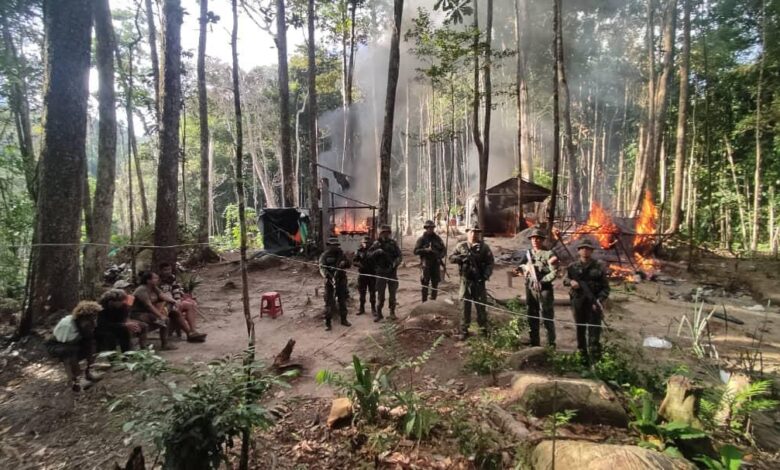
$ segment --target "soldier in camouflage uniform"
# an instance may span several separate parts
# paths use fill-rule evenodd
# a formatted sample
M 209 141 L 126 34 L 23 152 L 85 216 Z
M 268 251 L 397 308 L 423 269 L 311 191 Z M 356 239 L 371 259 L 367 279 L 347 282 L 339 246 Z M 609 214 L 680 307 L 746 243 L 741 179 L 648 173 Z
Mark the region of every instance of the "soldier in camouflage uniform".
M 360 307 L 357 315 L 361 315 L 365 313 L 366 292 L 369 292 L 371 310 L 372 314 L 376 315 L 376 286 L 375 269 L 368 257 L 368 251 L 371 244 L 371 237 L 364 237 L 358 250 L 357 250 L 353 259 L 353 263 L 359 267 L 358 286 Z
M 554 347 L 556 338 L 554 319 L 554 306 L 553 282 L 556 276 L 556 266 L 558 259 L 552 251 L 543 249 L 542 243 L 546 237 L 543 231 L 539 229 L 535 229 L 530 232 L 531 249 L 527 250 L 524 258 L 515 270 L 516 274 L 522 272 L 525 277 L 525 289 L 531 346 L 540 346 L 540 323 L 543 317 L 547 335 L 548 345 Z
M 324 294 L 326 307 L 325 316 L 325 326 L 326 331 L 330 331 L 332 327 L 331 323 L 333 311 L 336 307 L 337 300 L 341 323 L 343 326 L 351 326 L 351 323 L 347 321 L 347 276 L 346 271 L 351 265 L 351 264 L 340 247 L 340 241 L 336 238 L 329 238 L 326 244 L 327 247 L 320 257 L 319 262 L 321 275 L 325 278 Z
M 595 247 L 586 239 L 577 246 L 579 260 L 568 266 L 564 284 L 570 287 L 570 296 L 572 309 L 576 323 L 577 345 L 585 361 L 593 362 L 599 359 L 601 353 L 600 338 L 602 328 L 603 302 L 609 297 L 610 289 L 605 266 L 591 257 Z
M 441 277 L 441 266 L 443 258 L 446 256 L 446 249 L 443 240 L 434 232 L 435 224 L 432 220 L 427 220 L 424 225 L 425 233 L 417 240 L 414 250 L 414 254 L 420 257 L 422 274 L 420 279 L 422 286 L 422 302 L 426 302 L 428 298 L 430 283 L 430 298 L 434 301 L 437 297 L 437 290 Z
M 389 294 L 389 306 L 390 312 L 389 317 L 392 321 L 396 319 L 395 311 L 396 307 L 396 294 L 398 287 L 397 269 L 400 265 L 402 260 L 402 253 L 396 241 L 390 238 L 391 230 L 390 225 L 381 225 L 379 238 L 375 241 L 369 250 L 368 255 L 368 259 L 374 266 L 377 277 L 376 281 L 377 299 L 378 300 L 376 313 L 374 317 L 374 322 L 380 322 L 383 318 L 382 310 L 385 302 L 385 287 Z
M 481 240 L 482 231 L 476 222 L 468 229 L 467 240 L 458 244 L 453 253 L 449 258 L 452 263 L 459 265 L 460 280 L 460 288 L 459 295 L 463 304 L 463 317 L 461 323 L 461 331 L 460 340 L 468 339 L 471 316 L 472 301 L 476 303 L 477 321 L 483 335 L 487 336 L 487 317 L 485 305 L 486 299 L 486 282 L 492 274 L 494 262 L 493 254 L 487 244 Z

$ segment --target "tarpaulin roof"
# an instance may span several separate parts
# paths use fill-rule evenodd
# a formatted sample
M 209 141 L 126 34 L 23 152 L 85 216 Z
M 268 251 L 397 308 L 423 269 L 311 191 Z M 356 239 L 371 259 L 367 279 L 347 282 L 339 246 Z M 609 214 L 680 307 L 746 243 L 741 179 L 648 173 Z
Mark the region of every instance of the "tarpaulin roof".
M 280 254 L 290 254 L 295 251 L 296 247 L 300 245 L 303 240 L 301 230 L 307 233 L 308 216 L 302 214 L 298 209 L 292 208 L 278 208 L 274 209 L 268 208 L 260 211 L 258 218 L 258 224 L 262 236 L 264 251 Z
M 512 177 L 487 189 L 487 197 L 498 196 L 508 196 L 511 198 L 502 202 L 516 205 L 518 193 L 518 180 L 522 181 L 522 203 L 542 202 L 551 195 L 551 190 L 517 177 Z

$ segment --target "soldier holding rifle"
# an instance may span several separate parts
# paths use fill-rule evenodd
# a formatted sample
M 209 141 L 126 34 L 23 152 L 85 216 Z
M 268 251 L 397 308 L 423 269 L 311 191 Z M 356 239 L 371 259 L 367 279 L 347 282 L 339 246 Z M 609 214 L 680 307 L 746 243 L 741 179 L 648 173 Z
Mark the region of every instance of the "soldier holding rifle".
M 577 247 L 579 260 L 568 266 L 564 284 L 570 287 L 570 296 L 572 309 L 576 323 L 577 345 L 585 361 L 591 363 L 599 359 L 601 352 L 600 337 L 602 328 L 603 308 L 603 302 L 608 298 L 610 291 L 606 268 L 598 261 L 592 258 L 595 247 L 589 240 L 583 240 Z
M 467 241 L 462 242 L 457 245 L 454 252 L 449 258 L 451 262 L 459 265 L 460 277 L 461 281 L 459 295 L 463 305 L 463 317 L 461 323 L 461 331 L 460 340 L 468 339 L 471 320 L 471 304 L 474 303 L 477 311 L 477 322 L 484 337 L 488 335 L 488 327 L 485 303 L 487 295 L 486 288 L 486 282 L 492 275 L 494 263 L 494 257 L 488 245 L 481 239 L 482 231 L 477 223 L 474 223 L 467 233 Z
M 527 250 L 526 254 L 522 262 L 514 271 L 517 276 L 521 273 L 525 276 L 526 300 L 531 346 L 540 346 L 540 324 L 543 319 L 547 335 L 548 346 L 555 347 L 556 341 L 556 336 L 554 320 L 554 305 L 553 282 L 556 276 L 556 266 L 558 259 L 552 251 L 544 249 L 542 244 L 546 237 L 544 232 L 539 229 L 533 229 L 530 233 L 531 249 Z
M 431 300 L 436 300 L 438 291 L 437 289 L 441 278 L 441 271 L 443 259 L 446 255 L 446 250 L 444 242 L 440 236 L 435 233 L 435 223 L 431 220 L 427 220 L 424 225 L 425 232 L 417 241 L 414 250 L 414 254 L 420 257 L 422 293 L 422 302 L 426 302 L 429 295 L 429 284 L 430 286 L 430 296 Z

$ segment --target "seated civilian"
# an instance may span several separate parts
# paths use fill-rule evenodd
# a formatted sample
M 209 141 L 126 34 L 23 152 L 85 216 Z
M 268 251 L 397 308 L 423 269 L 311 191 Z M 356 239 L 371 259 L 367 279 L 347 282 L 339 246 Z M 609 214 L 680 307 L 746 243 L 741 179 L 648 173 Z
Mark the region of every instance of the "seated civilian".
M 133 294 L 135 299 L 131 310 L 130 317 L 132 319 L 146 324 L 148 330 L 159 328 L 160 332 L 161 350 L 169 350 L 176 349 L 175 347 L 168 345 L 168 335 L 169 319 L 162 293 L 159 289 L 159 275 L 150 271 L 140 273 L 139 280 L 140 284 L 135 290 Z
M 197 309 L 197 303 L 190 297 L 186 297 L 180 284 L 177 282 L 173 267 L 170 263 L 162 263 L 160 266 L 160 290 L 170 298 L 165 298 L 171 305 L 171 318 L 175 322 L 172 328 L 178 327 L 187 334 L 187 340 L 191 342 L 204 342 L 207 335 L 196 330 Z
M 119 289 L 112 289 L 104 293 L 99 300 L 102 310 L 98 317 L 96 330 L 97 346 L 99 351 L 115 350 L 118 345 L 123 353 L 132 349 L 131 342 L 132 335 L 139 337 L 139 347 L 145 350 L 147 326 L 143 323 L 129 318 L 131 308 L 134 302 L 134 297 Z
M 75 308 L 72 313 L 63 317 L 54 328 L 52 336 L 46 340 L 45 345 L 48 353 L 53 357 L 62 361 L 70 384 L 73 391 L 77 392 L 90 385 L 89 382 L 97 382 L 100 378 L 92 374 L 90 368 L 94 364 L 96 352 L 95 338 L 94 334 L 98 315 L 102 308 L 98 303 L 89 301 L 82 301 Z M 79 363 L 82 359 L 86 360 L 85 378 L 89 383 L 83 384 L 78 380 L 81 373 Z

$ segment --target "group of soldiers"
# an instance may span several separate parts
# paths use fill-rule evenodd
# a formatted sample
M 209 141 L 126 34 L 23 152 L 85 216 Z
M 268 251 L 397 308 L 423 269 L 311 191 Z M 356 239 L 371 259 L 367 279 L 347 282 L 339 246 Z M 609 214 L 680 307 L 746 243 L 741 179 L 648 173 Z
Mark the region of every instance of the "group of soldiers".
M 566 267 L 563 285 L 569 287 L 570 302 L 576 325 L 577 347 L 585 361 L 596 361 L 600 356 L 601 350 L 600 339 L 604 309 L 603 302 L 609 297 L 610 289 L 605 266 L 592 257 L 595 246 L 587 238 L 577 245 L 578 259 Z M 532 346 L 540 346 L 540 323 L 544 322 L 548 345 L 552 347 L 556 346 L 556 336 L 554 318 L 554 303 L 553 282 L 557 276 L 558 257 L 550 250 L 543 249 L 543 245 L 546 235 L 542 230 L 534 229 L 530 233 L 531 248 L 527 251 L 519 266 L 515 269 L 515 273 L 524 275 L 525 283 L 530 340 Z
M 401 249 L 391 235 L 390 225 L 381 225 L 377 241 L 365 236 L 352 261 L 344 254 L 337 238 L 330 238 L 319 261 L 320 271 L 325 280 L 325 330 L 331 330 L 333 312 L 338 309 L 342 326 L 352 326 L 347 319 L 347 271 L 354 263 L 358 268 L 359 315 L 366 313 L 366 296 L 375 322 L 381 322 L 387 294 L 390 320 L 396 320 L 396 295 L 398 287 L 397 271 L 402 261 Z M 600 354 L 600 338 L 604 301 L 610 296 L 606 268 L 592 257 L 594 246 L 586 239 L 577 245 L 578 259 L 566 268 L 563 284 L 568 287 L 577 330 L 577 345 L 585 360 L 595 360 Z M 548 346 L 556 345 L 553 284 L 557 276 L 559 260 L 551 250 L 544 249 L 543 245 L 546 235 L 542 230 L 536 229 L 530 232 L 531 247 L 514 271 L 515 275 L 524 275 L 531 346 L 540 346 L 540 327 L 543 322 L 547 334 Z M 459 296 L 462 302 L 461 340 L 468 338 L 471 321 L 472 303 L 475 308 L 479 330 L 484 335 L 488 335 L 486 283 L 493 273 L 494 258 L 490 248 L 482 239 L 482 229 L 476 223 L 467 230 L 467 240 L 458 243 L 448 260 L 459 267 L 460 283 Z M 441 237 L 435 233 L 436 224 L 431 219 L 424 223 L 425 230 L 415 243 L 414 254 L 420 258 L 422 301 L 435 300 L 445 267 L 446 247 Z

